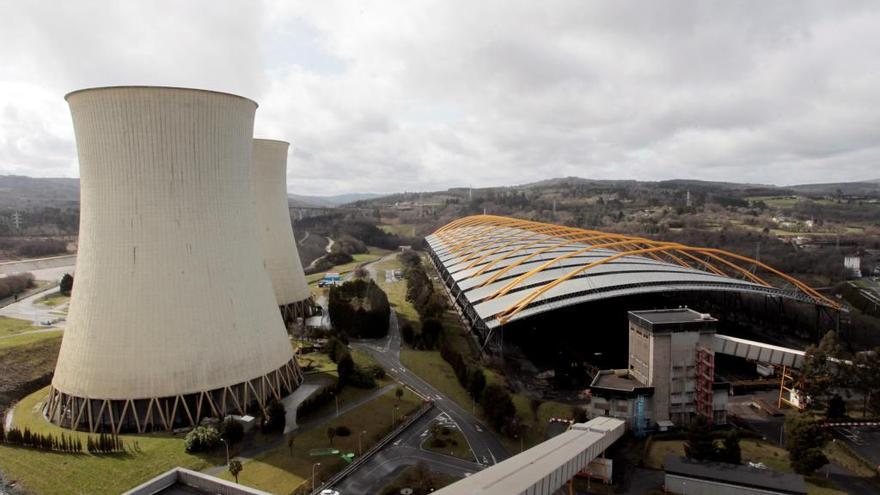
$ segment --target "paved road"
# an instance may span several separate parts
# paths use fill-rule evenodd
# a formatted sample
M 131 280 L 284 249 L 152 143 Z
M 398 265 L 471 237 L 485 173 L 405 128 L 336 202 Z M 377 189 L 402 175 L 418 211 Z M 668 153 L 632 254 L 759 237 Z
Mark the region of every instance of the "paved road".
M 430 423 L 441 414 L 435 412 L 424 416 L 409 427 L 391 444 L 374 455 L 357 470 L 337 484 L 334 488 L 344 495 L 366 493 L 374 493 L 391 481 L 404 469 L 419 462 L 424 462 L 432 471 L 452 475 L 458 477 L 463 477 L 480 470 L 484 466 L 450 456 L 436 453 L 422 448 L 422 444 L 426 438 Z
M 392 377 L 400 381 L 424 397 L 433 399 L 437 408 L 448 415 L 457 424 L 468 441 L 479 462 L 484 465 L 491 465 L 510 456 L 501 443 L 473 414 L 442 394 L 438 390 L 404 367 L 400 361 L 400 334 L 396 315 L 393 311 L 390 318 L 389 334 L 385 339 L 353 341 L 352 346 L 369 353 L 375 359 L 389 372 Z
M 0 316 L 31 321 L 35 324 L 39 325 L 43 322 L 49 320 L 56 320 L 60 318 L 65 318 L 63 312 L 66 308 L 67 304 L 52 307 L 39 304 L 35 302 L 49 293 L 55 292 L 55 288 L 51 290 L 34 294 L 4 307 L 0 308 Z M 63 320 L 54 324 L 55 327 L 61 328 L 65 325 Z

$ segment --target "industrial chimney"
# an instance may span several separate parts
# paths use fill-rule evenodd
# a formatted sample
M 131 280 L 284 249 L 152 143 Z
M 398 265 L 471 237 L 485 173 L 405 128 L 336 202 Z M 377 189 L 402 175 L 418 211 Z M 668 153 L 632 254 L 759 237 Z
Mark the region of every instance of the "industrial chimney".
M 242 414 L 251 407 L 265 408 L 268 402 L 290 393 L 302 381 L 261 255 L 254 203 L 249 186 L 255 102 L 235 95 L 192 89 L 153 87 L 110 87 L 77 91 L 67 95 L 74 126 L 80 166 L 81 201 L 79 247 L 72 300 L 46 412 L 51 421 L 65 427 L 95 431 L 146 431 L 196 425 L 202 417 Z
M 251 168 L 251 177 L 255 198 L 258 224 L 260 232 L 263 259 L 274 288 L 277 303 L 286 322 L 294 321 L 299 317 L 305 317 L 311 294 L 303 272 L 292 228 L 288 204 L 286 174 L 289 143 L 283 141 L 263 139 L 253 139 L 253 164 Z

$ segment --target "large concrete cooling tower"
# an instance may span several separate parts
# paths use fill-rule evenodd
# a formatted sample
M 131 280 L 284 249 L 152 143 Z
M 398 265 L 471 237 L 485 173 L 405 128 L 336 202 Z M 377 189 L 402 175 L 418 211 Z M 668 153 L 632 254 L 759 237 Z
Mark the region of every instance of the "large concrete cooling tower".
M 282 141 L 262 139 L 253 139 L 253 163 L 251 169 L 252 186 L 255 194 L 257 217 L 261 236 L 263 259 L 274 288 L 277 302 L 286 321 L 290 321 L 305 315 L 311 293 L 305 278 L 292 229 L 288 203 L 286 180 L 287 158 L 289 143 Z
M 145 431 L 197 424 L 201 417 L 243 412 L 291 392 L 303 379 L 295 361 L 263 261 L 249 181 L 255 102 L 230 94 L 178 88 L 118 87 L 81 90 L 68 95 L 78 149 L 81 187 L 79 250 L 70 310 L 47 407 L 48 418 L 61 426 L 98 431 Z

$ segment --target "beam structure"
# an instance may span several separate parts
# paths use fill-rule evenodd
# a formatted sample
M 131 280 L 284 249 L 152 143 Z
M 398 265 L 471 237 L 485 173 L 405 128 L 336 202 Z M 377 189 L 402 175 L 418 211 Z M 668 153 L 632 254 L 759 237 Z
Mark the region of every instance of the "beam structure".
M 755 293 L 789 298 L 838 311 L 843 309 L 840 304 L 791 276 L 756 260 L 720 249 L 690 246 L 677 243 L 491 215 L 477 215 L 454 220 L 427 238 L 433 260 L 456 301 L 470 307 L 462 307 L 462 312 L 480 320 L 487 329 L 497 327 L 516 319 L 562 306 L 610 297 L 648 292 L 714 290 Z

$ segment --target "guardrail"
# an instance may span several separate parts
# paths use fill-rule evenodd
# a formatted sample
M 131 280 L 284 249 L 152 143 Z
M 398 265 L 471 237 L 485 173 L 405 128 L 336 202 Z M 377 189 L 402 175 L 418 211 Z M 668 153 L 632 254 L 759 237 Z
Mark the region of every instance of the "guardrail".
M 372 456 L 395 438 L 434 407 L 433 401 L 429 401 L 424 403 L 422 407 L 414 413 L 371 448 L 367 450 L 364 454 L 356 458 L 353 462 L 330 478 L 319 487 L 310 493 L 310 495 L 319 495 L 321 491 L 332 487 L 357 469 Z

